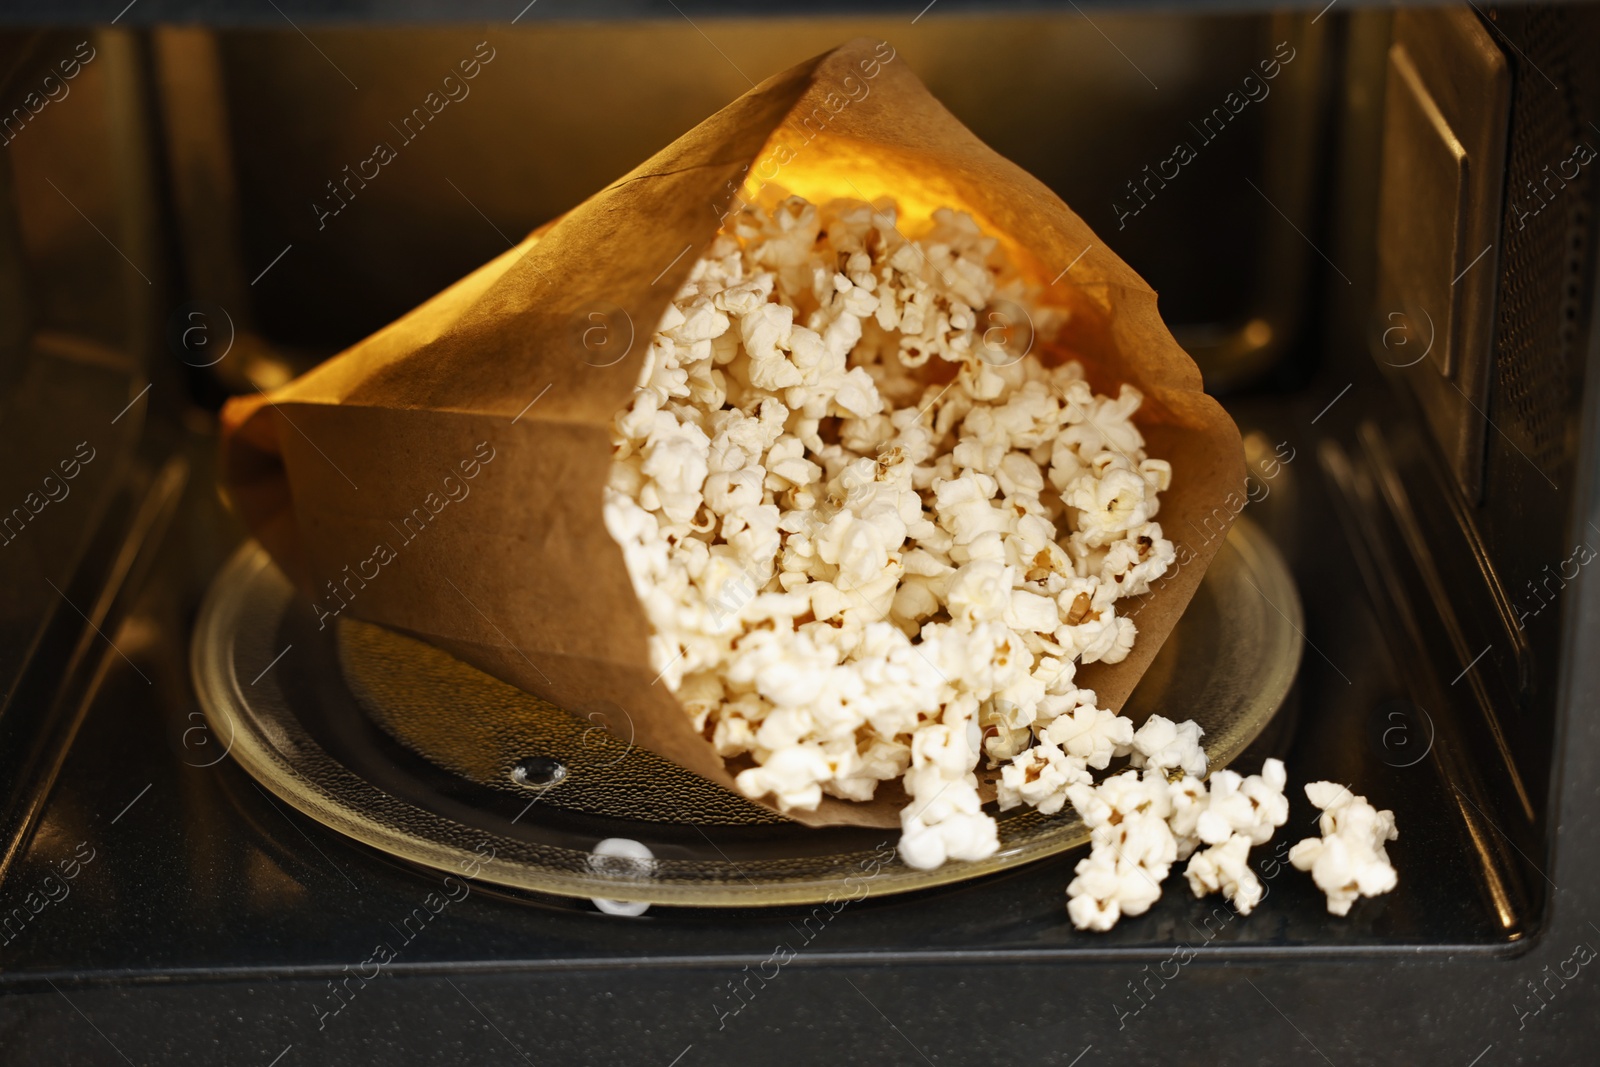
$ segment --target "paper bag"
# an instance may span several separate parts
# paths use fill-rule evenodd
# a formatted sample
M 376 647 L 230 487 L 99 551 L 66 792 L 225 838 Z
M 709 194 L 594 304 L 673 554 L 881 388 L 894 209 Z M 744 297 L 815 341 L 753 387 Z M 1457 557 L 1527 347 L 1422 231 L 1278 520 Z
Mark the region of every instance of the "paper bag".
M 895 197 L 909 235 L 941 205 L 967 211 L 1071 318 L 1045 356 L 1080 358 L 1098 392 L 1134 383 L 1148 398 L 1137 417 L 1151 454 L 1172 462 L 1172 488 L 1162 496 L 1159 519 L 1180 561 L 1139 604 L 1118 604 L 1138 624 L 1138 642 L 1124 662 L 1083 666 L 1078 679 L 1118 709 L 1186 606 L 1234 516 L 1245 478 L 1240 435 L 1158 316 L 1156 295 L 1049 189 L 983 144 L 934 99 L 888 43 L 861 38 L 771 78 L 688 132 L 632 172 L 399 320 L 272 394 L 234 399 L 223 411 L 222 476 L 226 493 L 250 529 L 308 595 L 323 626 L 345 613 L 415 634 L 498 677 L 581 714 L 594 712 L 621 735 L 731 789 L 733 776 L 657 677 L 647 655 L 648 624 L 600 511 L 612 453 L 608 423 L 630 399 L 654 325 L 727 214 L 771 184 L 811 199 Z M 817 812 L 792 815 L 809 824 L 895 825 L 899 788 L 868 804 L 826 798 Z

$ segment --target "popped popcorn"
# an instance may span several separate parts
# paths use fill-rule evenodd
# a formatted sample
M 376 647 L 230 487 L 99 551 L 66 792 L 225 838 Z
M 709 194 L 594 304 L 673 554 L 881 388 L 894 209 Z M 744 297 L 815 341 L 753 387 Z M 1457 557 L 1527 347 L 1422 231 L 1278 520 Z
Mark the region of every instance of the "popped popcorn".
M 1197 742 L 1203 731 L 1192 721 L 1179 724 L 1154 714 L 1129 740 L 1133 758 L 1142 762 L 1144 770 L 1127 770 L 1092 786 L 1080 781 L 1067 785 L 1065 792 L 1091 832 L 1091 854 L 1077 865 L 1075 879 L 1068 885 L 1068 915 L 1079 929 L 1107 930 L 1123 915 L 1139 915 L 1160 897 L 1160 884 L 1176 860 L 1189 859 L 1184 874 L 1195 897 L 1220 891 L 1241 914 L 1248 914 L 1261 901 L 1265 890 L 1247 862 L 1251 846 L 1266 843 L 1288 816 L 1285 767 L 1278 759 L 1267 759 L 1260 774 L 1244 777 L 1226 769 L 1202 781 L 1206 760 Z
M 1170 782 L 1168 787 L 1171 812 L 1169 823 L 1177 843 L 1177 859 L 1187 859 L 1201 843 L 1197 828 L 1199 819 L 1206 811 L 1209 801 L 1208 785 L 1199 778 L 1187 774 Z
M 901 779 L 907 796 L 900 853 L 914 867 L 985 858 L 999 848 L 995 821 L 983 809 L 976 772 L 981 758 L 1000 768 L 999 804 L 1056 812 L 1114 758 L 1136 748 L 1134 728 L 1073 683 L 1077 664 L 1125 659 L 1138 632 L 1116 601 L 1148 592 L 1176 555 L 1155 519 L 1172 467 L 1148 455 L 1133 417 L 1143 397 L 1125 384 L 1114 398 L 1095 395 L 1075 361 L 1052 367 L 993 344 L 989 308 L 999 301 L 1025 309 L 1038 336 L 1049 339 L 1065 321 L 968 215 L 940 208 L 914 241 L 901 234 L 892 200 L 811 202 L 781 195 L 740 209 L 697 262 L 655 329 L 631 403 L 613 419 L 614 464 L 602 507 L 650 625 L 652 665 L 720 755 L 750 759 L 735 784 L 750 797 L 771 797 L 782 810 L 811 810 L 826 796 L 868 801 L 882 781 Z M 1141 875 L 1096 861 L 1079 879 L 1095 885 L 1095 918 L 1144 910 L 1157 857 L 1177 852 L 1163 815 L 1142 816 L 1105 839 L 1155 865 Z M 1151 802 L 1167 808 L 1164 769 L 1205 770 L 1197 730 L 1144 744 Z
M 1136 737 L 1132 723 L 1127 719 L 1093 705 L 1093 691 L 1078 691 L 1087 695 L 1089 702 L 1077 706 L 1072 712 L 1058 716 L 1041 732 L 1042 740 L 1060 745 L 1065 751 L 1083 760 L 1088 767 L 1104 770 L 1112 757 L 1127 754 Z
M 1316 885 L 1326 893 L 1329 913 L 1344 916 L 1359 896 L 1373 897 L 1391 891 L 1397 885 L 1397 873 L 1387 857 L 1384 844 L 1399 837 L 1392 810 L 1379 810 L 1344 786 L 1325 780 L 1305 785 L 1306 797 L 1324 813 L 1319 818 L 1320 837 L 1305 838 L 1291 848 L 1288 859 L 1298 869 L 1311 872 Z
M 1223 841 L 1194 854 L 1186 866 L 1184 874 L 1196 898 L 1219 891 L 1231 902 L 1240 914 L 1248 915 L 1261 900 L 1264 892 L 1260 880 L 1250 868 L 1247 858 L 1252 841 L 1243 834 L 1232 834 Z
M 1136 767 L 1148 766 L 1164 772 L 1179 771 L 1197 778 L 1205 778 L 1207 760 L 1199 738 L 1205 733 L 1195 722 L 1188 721 L 1180 725 L 1160 715 L 1151 715 L 1130 739 L 1132 750 L 1129 762 Z M 1272 760 L 1281 772 L 1282 764 Z
M 1195 722 L 1176 723 L 1154 714 L 1138 729 L 1094 707 L 1091 693 L 1088 703 L 1049 722 L 1035 747 L 1016 753 L 1001 771 L 1000 800 L 1003 810 L 1025 802 L 1051 813 L 1069 798 L 1090 832 L 1091 854 L 1079 862 L 1068 888 L 1068 916 L 1078 929 L 1107 931 L 1124 915 L 1140 915 L 1156 901 L 1173 862 L 1188 859 L 1184 875 L 1195 897 L 1221 892 L 1241 915 L 1248 915 L 1262 900 L 1266 890 L 1248 862 L 1250 847 L 1265 844 L 1288 819 L 1287 770 L 1279 759 L 1265 759 L 1261 773 L 1247 776 L 1225 769 L 1203 779 L 1208 761 L 1198 741 L 1204 732 Z M 1306 795 L 1320 810 L 1320 836 L 1301 840 L 1288 853 L 1293 866 L 1312 873 L 1333 915 L 1346 915 L 1355 899 L 1390 892 L 1398 881 L 1383 844 L 1398 837 L 1392 811 L 1380 811 L 1342 785 L 1324 781 L 1307 784 Z M 1134 768 L 1093 783 L 1088 767 L 1105 767 L 1113 755 L 1128 754 Z
M 1106 779 L 1094 787 L 1078 783 L 1067 787 L 1067 794 L 1091 832 L 1091 853 L 1075 867 L 1075 879 L 1067 886 L 1069 916 L 1079 929 L 1108 930 L 1124 915 L 1142 915 L 1160 896 L 1160 886 L 1177 857 L 1177 843 L 1168 823 L 1172 810 L 1166 782 L 1157 772 L 1129 770 Z
M 1288 800 L 1283 794 L 1287 779 L 1283 763 L 1276 759 L 1267 759 L 1260 774 L 1243 777 L 1231 770 L 1221 770 L 1209 778 L 1209 796 L 1206 808 L 1196 822 L 1196 835 L 1206 844 L 1220 844 L 1234 834 L 1241 834 L 1254 845 L 1265 844 L 1288 818 Z
M 1119 859 L 1109 850 L 1094 850 L 1089 857 L 1079 862 L 1075 870 L 1075 877 L 1068 887 L 1068 915 L 1078 929 L 1105 931 L 1111 929 L 1123 914 L 1138 915 L 1147 910 L 1160 896 L 1160 879 L 1142 867 Z
M 1267 843 L 1288 818 L 1288 803 L 1283 791 L 1288 778 L 1282 761 L 1268 758 L 1259 774 L 1245 777 L 1227 769 L 1210 776 L 1204 806 L 1198 805 L 1192 831 L 1195 842 L 1211 846 L 1192 855 L 1184 873 L 1196 898 L 1211 892 L 1221 892 L 1240 914 L 1249 914 L 1264 896 L 1264 889 L 1247 861 L 1250 847 Z
M 998 799 L 1001 810 L 1008 810 L 1025 802 L 1045 814 L 1053 814 L 1061 809 L 1067 798 L 1067 787 L 1075 785 L 1086 785 L 1092 781 L 1086 760 L 1069 754 L 1047 739 L 1019 754 L 1004 766 L 998 789 Z

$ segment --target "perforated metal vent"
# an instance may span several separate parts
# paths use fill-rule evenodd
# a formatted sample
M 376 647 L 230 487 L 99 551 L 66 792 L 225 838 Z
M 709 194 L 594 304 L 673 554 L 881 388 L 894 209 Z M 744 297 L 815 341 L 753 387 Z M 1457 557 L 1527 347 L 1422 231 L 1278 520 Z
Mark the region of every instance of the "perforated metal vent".
M 1593 56 L 1575 64 L 1573 50 L 1579 38 L 1567 12 L 1557 7 L 1524 11 L 1520 24 L 1507 29 L 1514 80 L 1495 352 L 1498 386 L 1491 400 L 1493 417 L 1540 468 L 1550 474 L 1568 459 L 1564 417 L 1578 364 L 1584 271 L 1588 256 L 1588 203 L 1600 159 L 1578 167 L 1577 177 L 1568 180 L 1574 148 L 1580 142 L 1600 151 L 1600 133 L 1583 120 L 1574 79 L 1593 77 Z M 1508 24 L 1492 18 L 1497 29 Z

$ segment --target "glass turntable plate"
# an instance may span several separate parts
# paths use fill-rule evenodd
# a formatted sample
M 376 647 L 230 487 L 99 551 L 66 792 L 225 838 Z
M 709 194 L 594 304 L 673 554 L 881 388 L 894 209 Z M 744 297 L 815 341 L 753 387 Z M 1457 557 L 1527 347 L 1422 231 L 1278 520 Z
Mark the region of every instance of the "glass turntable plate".
M 287 803 L 339 832 L 405 860 L 519 889 L 569 896 L 689 906 L 762 906 L 904 892 L 973 878 L 1075 848 L 1089 837 L 1070 805 L 1052 817 L 1024 808 L 997 814 L 1001 849 L 982 862 L 952 862 L 930 872 L 909 868 L 892 855 L 899 830 L 801 827 L 628 742 L 628 723 L 581 717 L 492 678 L 413 638 L 349 619 L 319 631 L 310 610 L 260 546 L 249 541 L 218 574 L 202 609 L 192 652 L 194 680 L 218 749 Z M 1123 711 L 1138 722 L 1155 711 L 1201 723 L 1211 770 L 1226 766 L 1261 732 L 1285 699 L 1299 664 L 1303 639 L 1300 600 L 1283 560 L 1257 526 L 1240 517 L 1175 629 Z M 631 839 L 649 848 L 649 861 L 594 855 L 595 844 L 607 838 Z

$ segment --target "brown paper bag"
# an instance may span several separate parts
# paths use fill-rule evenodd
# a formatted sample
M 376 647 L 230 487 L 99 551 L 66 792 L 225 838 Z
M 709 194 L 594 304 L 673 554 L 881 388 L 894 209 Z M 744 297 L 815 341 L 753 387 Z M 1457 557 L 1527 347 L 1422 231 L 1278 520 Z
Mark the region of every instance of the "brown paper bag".
M 1174 474 L 1158 515 L 1180 561 L 1139 605 L 1130 605 L 1140 636 L 1126 661 L 1083 667 L 1079 676 L 1107 708 L 1119 708 L 1183 611 L 1243 498 L 1244 466 L 1239 433 L 1222 408 L 1202 392 L 1200 373 L 1159 319 L 1155 294 L 1048 188 L 985 146 L 934 99 L 888 43 L 859 39 L 773 77 L 691 130 L 634 171 L 391 325 L 270 395 L 233 399 L 223 411 L 222 468 L 225 491 L 251 530 L 310 597 L 324 626 L 344 612 L 416 634 L 502 679 L 580 713 L 600 712 L 617 732 L 731 789 L 732 775 L 656 676 L 646 653 L 648 624 L 600 513 L 611 453 L 608 424 L 630 398 L 655 323 L 728 212 L 770 183 L 811 199 L 895 197 L 909 234 L 940 205 L 968 211 L 1072 318 L 1056 348 L 1082 360 L 1097 391 L 1132 382 L 1148 397 L 1137 418 L 1153 455 L 1170 460 Z M 896 787 L 876 802 L 856 804 L 829 798 L 816 813 L 793 813 L 807 824 L 896 825 Z

